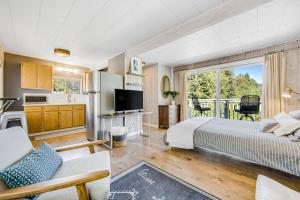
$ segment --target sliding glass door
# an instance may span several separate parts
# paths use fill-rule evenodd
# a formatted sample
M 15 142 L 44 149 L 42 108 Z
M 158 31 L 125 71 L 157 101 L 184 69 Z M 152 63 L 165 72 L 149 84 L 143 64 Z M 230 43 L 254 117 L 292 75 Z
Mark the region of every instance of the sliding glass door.
M 217 78 L 217 72 L 215 71 L 209 71 L 207 72 L 203 72 L 191 75 L 188 80 L 188 86 L 189 108 L 190 108 L 189 112 L 191 117 L 194 117 L 203 115 L 207 116 L 214 117 L 216 116 L 217 106 L 217 100 L 216 102 L 217 94 L 217 86 L 216 82 Z
M 205 71 L 201 70 L 190 75 L 188 81 L 189 113 L 190 117 L 203 116 L 216 116 L 229 119 L 239 119 L 246 114 L 245 113 L 243 105 L 241 111 L 241 99 L 254 98 L 259 98 L 261 102 L 261 98 L 263 73 L 263 64 L 259 63 L 251 64 L 233 66 L 235 65 L 223 67 L 222 66 L 211 68 L 206 68 Z M 261 104 L 256 112 L 250 112 L 252 113 L 250 118 L 244 118 L 244 120 L 251 120 L 252 116 L 254 120 L 260 119 L 261 108 Z

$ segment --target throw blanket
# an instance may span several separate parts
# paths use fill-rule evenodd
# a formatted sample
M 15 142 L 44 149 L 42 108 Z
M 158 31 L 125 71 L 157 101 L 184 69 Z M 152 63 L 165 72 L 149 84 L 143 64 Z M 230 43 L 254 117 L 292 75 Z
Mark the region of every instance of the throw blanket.
M 186 149 L 193 149 L 194 147 L 194 131 L 200 126 L 214 118 L 202 117 L 197 117 L 178 123 L 167 130 L 167 141 L 171 147 L 181 148 Z
M 300 176 L 300 142 L 292 142 L 285 136 L 279 137 L 271 133 L 265 133 L 261 132 L 259 122 L 254 122 L 234 120 L 216 118 L 195 129 L 194 142 L 195 147 L 207 149 L 219 152 L 236 157 L 240 159 L 266 166 L 299 176 Z

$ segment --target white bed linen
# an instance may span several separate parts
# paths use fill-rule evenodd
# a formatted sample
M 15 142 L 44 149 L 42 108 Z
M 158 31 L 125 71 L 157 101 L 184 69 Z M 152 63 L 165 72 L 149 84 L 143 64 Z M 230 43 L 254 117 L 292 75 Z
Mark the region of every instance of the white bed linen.
M 186 149 L 193 149 L 194 147 L 194 132 L 199 126 L 214 118 L 206 117 L 195 117 L 197 118 L 192 118 L 179 123 L 171 127 L 167 130 L 167 141 L 171 147 L 181 148 Z

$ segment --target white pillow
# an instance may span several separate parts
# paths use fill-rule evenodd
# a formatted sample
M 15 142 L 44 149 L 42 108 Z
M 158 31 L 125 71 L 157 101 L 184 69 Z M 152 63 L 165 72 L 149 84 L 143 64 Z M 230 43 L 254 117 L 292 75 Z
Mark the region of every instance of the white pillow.
M 298 120 L 300 120 L 300 110 L 297 110 L 289 112 L 289 115 Z
M 280 124 L 280 127 L 275 130 L 274 129 L 274 134 L 278 136 L 282 136 L 291 134 L 299 128 L 300 128 L 300 121 L 295 119 L 289 115 L 283 112 L 278 114 L 273 118 Z
M 260 122 L 260 126 L 261 132 L 267 132 L 271 133 L 275 131 L 276 129 L 280 127 L 279 123 L 276 120 L 272 119 L 262 119 Z

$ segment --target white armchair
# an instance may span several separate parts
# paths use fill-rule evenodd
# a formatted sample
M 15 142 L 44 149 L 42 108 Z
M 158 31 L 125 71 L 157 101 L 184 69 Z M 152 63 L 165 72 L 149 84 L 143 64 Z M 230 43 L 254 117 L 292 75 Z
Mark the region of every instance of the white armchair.
M 297 192 L 273 180 L 269 178 L 262 175 L 259 175 L 256 184 L 256 200 L 299 200 L 300 198 L 300 193 Z
M 59 169 L 51 180 L 44 182 L 35 184 L 12 189 L 8 189 L 5 184 L 0 179 L 0 200 L 14 199 L 18 199 L 35 194 L 40 194 L 38 200 L 66 199 L 71 200 L 75 199 L 86 200 L 90 199 L 93 200 L 103 200 L 108 196 L 110 187 L 110 161 L 109 152 L 105 151 L 95 153 L 94 145 L 99 144 L 103 144 L 104 141 L 94 141 L 80 144 L 57 148 L 57 152 L 65 151 L 79 148 L 88 147 L 91 153 L 92 154 L 75 159 L 63 162 L 63 164 Z M 22 158 L 28 154 L 34 149 L 27 135 L 21 127 L 14 127 L 8 129 L 0 130 L 0 170 L 4 169 Z

